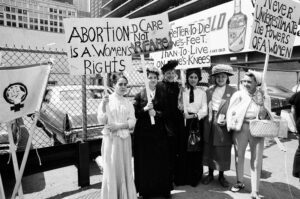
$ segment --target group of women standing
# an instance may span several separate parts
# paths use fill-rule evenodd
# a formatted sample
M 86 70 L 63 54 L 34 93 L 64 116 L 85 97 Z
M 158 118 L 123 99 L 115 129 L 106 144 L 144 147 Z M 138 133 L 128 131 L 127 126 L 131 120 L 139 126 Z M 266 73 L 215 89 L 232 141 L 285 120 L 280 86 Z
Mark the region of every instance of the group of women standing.
M 263 94 L 256 89 L 261 80 L 259 74 L 255 72 L 246 73 L 243 83 L 246 87 L 242 91 L 238 91 L 229 85 L 229 76 L 234 75 L 231 67 L 227 65 L 217 65 L 212 68 L 212 76 L 215 84 L 206 91 L 197 86 L 202 77 L 200 69 L 187 69 L 186 74 L 186 85 L 181 86 L 175 81 L 177 61 L 170 61 L 161 68 L 164 77 L 163 81 L 159 82 L 159 71 L 154 67 L 147 67 L 147 77 L 149 81 L 149 90 L 151 101 L 147 99 L 146 88 L 137 94 L 133 104 L 124 97 L 128 81 L 125 76 L 114 75 L 115 93 L 104 98 L 98 109 L 98 120 L 106 126 L 103 131 L 102 154 L 104 163 L 103 168 L 102 199 L 132 199 L 137 198 L 137 193 L 145 199 L 153 197 L 171 198 L 170 193 L 174 186 L 183 185 L 197 186 L 202 179 L 203 184 L 208 184 L 214 179 L 213 170 L 219 170 L 219 182 L 221 186 L 228 188 L 229 184 L 224 175 L 224 171 L 230 170 L 231 154 L 231 147 L 233 143 L 236 153 L 237 183 L 230 188 L 235 192 L 244 188 L 243 179 L 243 157 L 247 143 L 250 142 L 251 158 L 252 198 L 259 198 L 258 191 L 263 145 L 263 138 L 255 138 L 249 134 L 249 121 L 259 114 L 263 117 L 265 107 L 270 105 L 263 106 L 265 99 L 258 97 Z M 191 151 L 187 150 L 191 127 L 196 122 L 200 130 L 201 146 L 198 150 Z M 202 178 L 203 170 L 203 165 L 207 166 L 209 170 L 208 175 Z M 133 129 L 133 147 L 131 147 L 130 129 Z M 134 176 L 131 162 L 132 148 L 134 159 Z M 154 117 L 155 124 L 151 123 L 150 117 Z

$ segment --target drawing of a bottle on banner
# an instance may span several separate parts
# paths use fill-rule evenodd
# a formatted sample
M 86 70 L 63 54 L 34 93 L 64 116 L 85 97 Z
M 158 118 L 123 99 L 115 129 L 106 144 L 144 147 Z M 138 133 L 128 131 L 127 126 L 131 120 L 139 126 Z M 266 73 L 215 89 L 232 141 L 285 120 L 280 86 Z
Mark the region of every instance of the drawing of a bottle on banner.
M 233 16 L 229 19 L 228 24 L 228 45 L 229 51 L 234 52 L 239 52 L 243 50 L 245 45 L 246 32 L 247 24 L 247 16 L 241 12 L 241 0 L 234 0 L 234 12 Z

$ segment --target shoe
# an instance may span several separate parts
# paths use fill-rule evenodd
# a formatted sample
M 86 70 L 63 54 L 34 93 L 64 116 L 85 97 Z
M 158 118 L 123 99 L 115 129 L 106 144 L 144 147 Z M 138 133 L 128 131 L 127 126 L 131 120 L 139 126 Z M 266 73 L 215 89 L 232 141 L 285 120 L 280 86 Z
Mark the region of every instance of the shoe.
M 238 192 L 243 189 L 244 189 L 245 185 L 243 184 L 244 183 L 238 182 L 236 184 L 231 187 L 231 191 L 234 192 Z
M 219 177 L 219 183 L 220 183 L 222 187 L 226 188 L 229 187 L 229 183 L 226 179 L 225 177 Z
M 208 175 L 203 179 L 202 183 L 206 185 L 213 181 L 214 179 L 214 177 L 210 175 Z

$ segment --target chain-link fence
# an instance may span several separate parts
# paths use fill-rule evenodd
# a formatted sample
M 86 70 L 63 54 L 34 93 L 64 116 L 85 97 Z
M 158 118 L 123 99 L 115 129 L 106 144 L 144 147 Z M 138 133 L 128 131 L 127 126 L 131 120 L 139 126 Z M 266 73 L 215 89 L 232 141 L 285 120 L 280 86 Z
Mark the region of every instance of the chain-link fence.
M 86 85 L 86 92 L 87 132 L 87 139 L 95 138 L 100 135 L 101 126 L 99 126 L 96 118 L 98 105 L 104 93 L 104 89 L 102 85 L 101 75 L 88 76 L 83 78 L 80 76 L 70 76 L 68 67 L 67 56 L 65 52 L 59 51 L 49 51 L 29 49 L 5 48 L 1 47 L 0 51 L 2 55 L 2 66 L 17 66 L 41 63 L 47 62 L 51 58 L 54 62 L 51 71 L 48 84 L 40 113 L 40 119 L 37 124 L 38 128 L 34 132 L 32 148 L 38 148 L 74 142 L 78 139 L 84 138 L 82 131 L 82 125 L 83 121 L 82 108 L 82 84 Z M 28 136 L 28 132 L 32 125 L 34 115 L 26 117 L 20 118 L 14 122 L 17 128 L 12 128 L 17 142 L 19 150 L 24 150 Z M 139 60 L 135 59 L 132 64 L 134 69 L 129 72 L 124 72 L 129 81 L 129 89 L 128 97 L 133 97 L 143 86 L 142 74 L 140 73 L 141 65 Z M 202 82 L 207 84 L 210 80 L 209 76 L 210 70 L 202 70 Z M 7 132 L 7 128 L 5 124 L 0 124 L 0 137 Z M 238 76 L 236 75 L 230 78 L 233 83 L 237 82 Z M 153 65 L 152 60 L 146 60 L 146 65 Z M 113 92 L 112 87 L 107 90 Z

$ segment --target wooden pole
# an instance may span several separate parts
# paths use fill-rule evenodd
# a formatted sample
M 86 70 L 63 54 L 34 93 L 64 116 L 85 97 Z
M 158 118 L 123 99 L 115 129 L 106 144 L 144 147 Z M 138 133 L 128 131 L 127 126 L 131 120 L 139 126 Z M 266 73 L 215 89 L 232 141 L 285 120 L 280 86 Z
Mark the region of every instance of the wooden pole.
M 82 116 L 83 114 L 82 119 L 83 132 L 82 130 L 83 136 L 83 140 L 86 141 L 87 139 L 87 114 L 86 97 L 86 75 L 82 75 Z
M 26 147 L 23 157 L 22 163 L 21 164 L 20 171 L 18 175 L 16 180 L 16 184 L 14 188 L 13 193 L 11 198 L 14 199 L 16 195 L 16 193 L 21 184 L 21 180 L 24 172 L 27 160 L 33 137 L 34 132 L 36 128 L 36 125 L 37 121 L 40 117 L 40 115 L 38 111 L 36 111 L 35 114 L 34 121 L 32 126 L 29 132 L 29 136 Z
M 147 76 L 146 67 L 144 56 L 144 54 L 141 54 L 141 63 L 143 70 L 143 74 L 144 82 L 146 90 L 147 98 L 148 102 L 150 102 L 152 100 L 150 96 L 150 92 L 149 83 Z M 154 117 L 152 116 L 150 116 L 152 126 L 153 124 L 154 126 L 155 122 Z
M 1 177 L 1 172 L 0 175 L 0 197 L 1 199 L 5 199 L 5 194 L 3 186 L 2 178 Z
M 185 76 L 186 77 L 183 69 L 181 69 L 180 72 L 181 72 L 182 88 L 183 89 L 182 92 L 182 100 L 184 112 L 186 115 L 187 111 L 187 106 L 186 97 L 184 93 L 185 86 L 186 80 Z M 186 119 L 184 119 L 184 124 L 186 127 Z
M 19 170 L 19 166 L 16 154 L 16 147 L 13 139 L 13 135 L 11 127 L 13 122 L 8 122 L 7 125 L 8 134 L 10 146 L 10 151 L 12 156 L 14 172 L 15 174 L 15 178 L 17 182 L 18 180 Z M 23 198 L 23 193 L 22 186 L 20 186 L 20 189 L 18 186 L 18 193 L 20 198 Z M 13 199 L 15 198 L 13 197 L 12 197 Z M 16 191 L 17 193 L 17 188 Z

